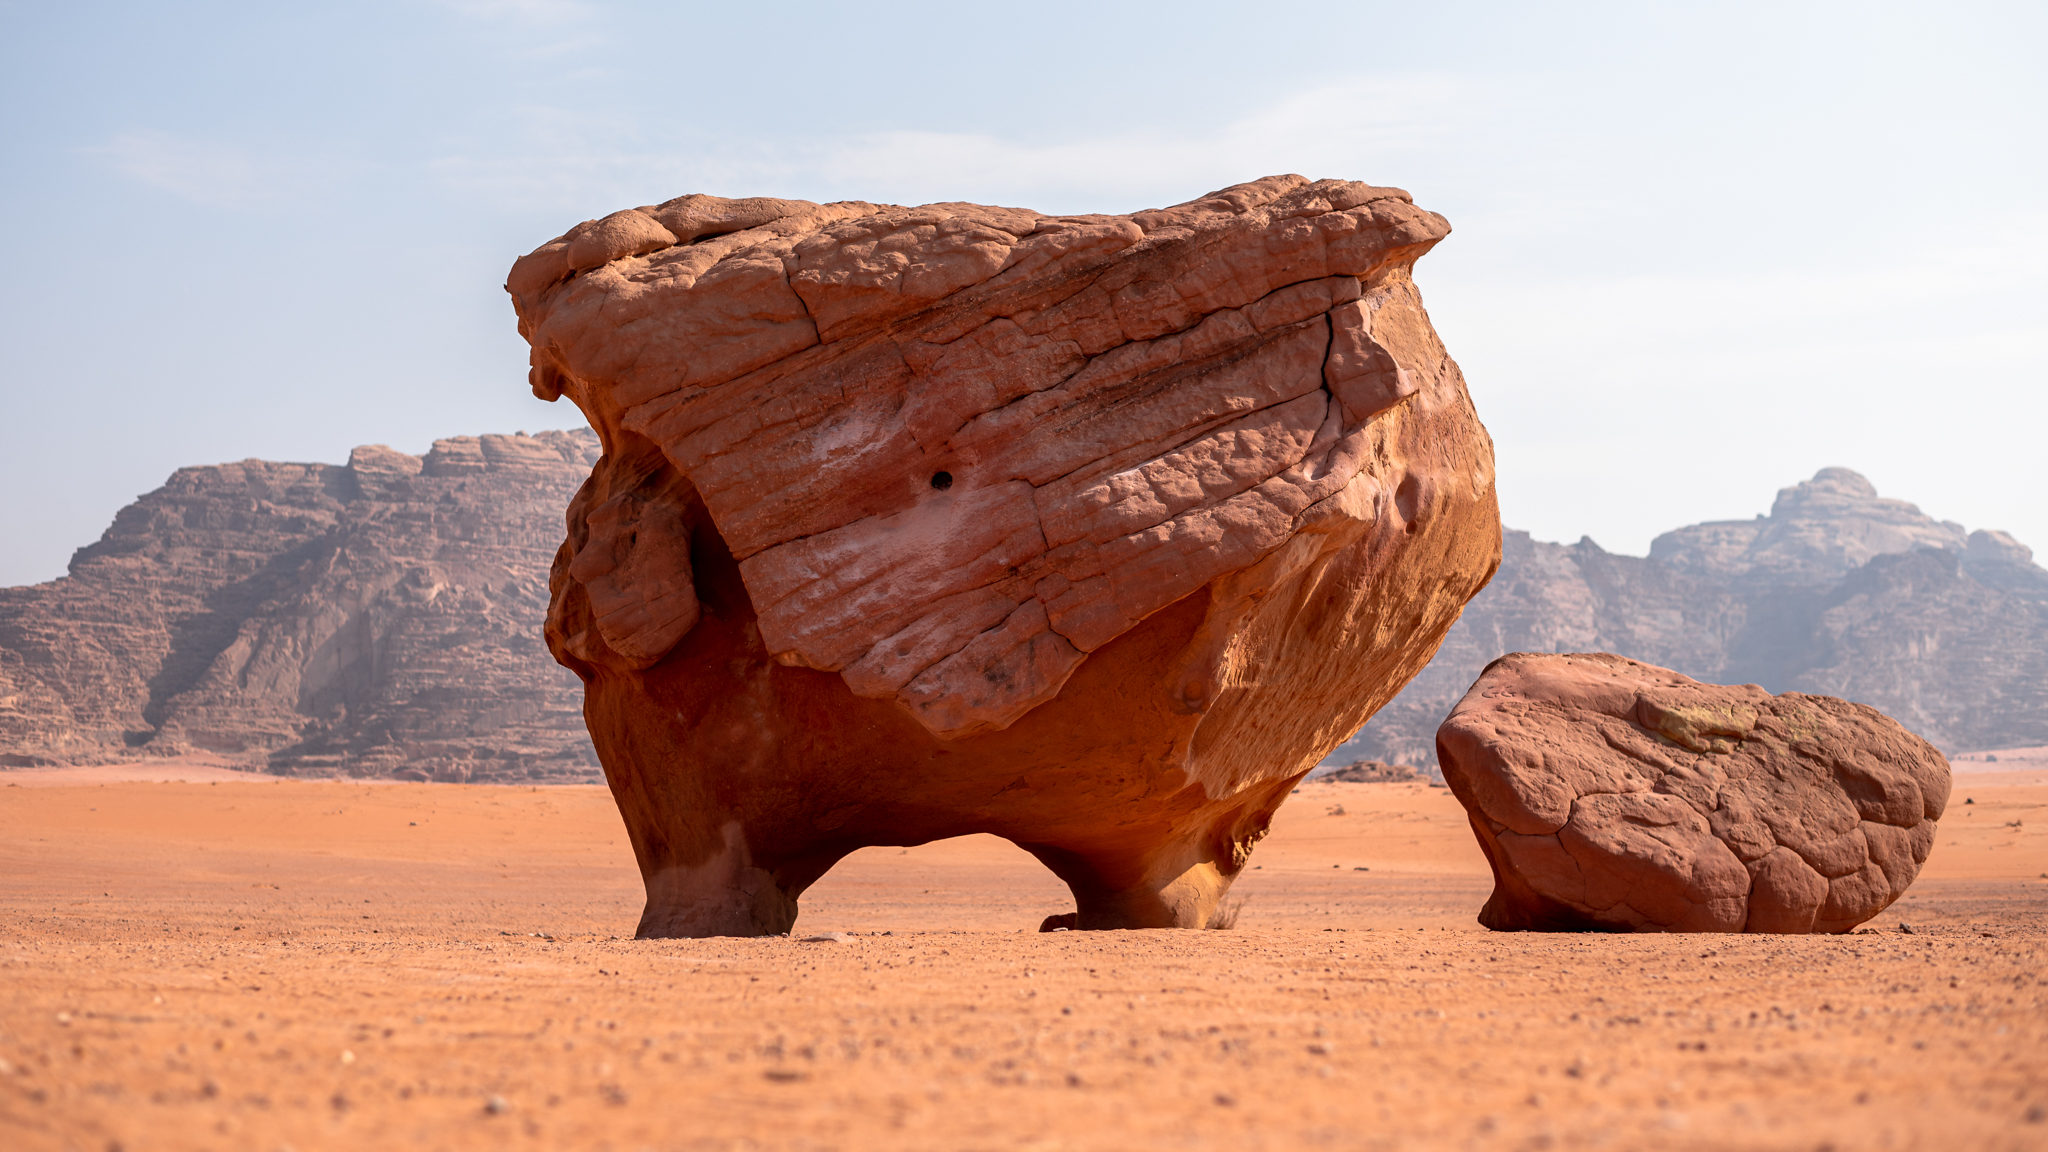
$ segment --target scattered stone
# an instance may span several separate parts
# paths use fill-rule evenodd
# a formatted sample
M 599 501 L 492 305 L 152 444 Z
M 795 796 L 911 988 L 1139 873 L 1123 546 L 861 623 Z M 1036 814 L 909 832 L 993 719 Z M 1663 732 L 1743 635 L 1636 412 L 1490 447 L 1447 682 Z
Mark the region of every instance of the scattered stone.
M 489 1115 L 501 1115 L 510 1111 L 510 1103 L 500 1095 L 493 1095 L 485 1101 L 484 1110 Z
M 1370 783 L 1420 781 L 1423 777 L 1419 770 L 1409 765 L 1397 765 L 1375 760 L 1363 760 L 1342 766 L 1321 775 L 1316 779 L 1327 782 Z
M 1479 921 L 1495 930 L 1646 930 L 1795 933 L 1849 931 L 1900 898 L 1927 858 L 1951 785 L 1947 761 L 1938 751 L 1870 707 L 1831 698 L 1704 684 L 1670 671 L 1608 654 L 1553 655 L 1517 653 L 1493 663 L 1444 722 L 1437 739 L 1447 781 L 1468 811 L 1497 883 Z
M 990 831 L 1027 845 L 1075 891 L 1077 928 L 1203 927 L 1291 786 L 1419 669 L 1499 559 L 1491 444 L 1422 306 L 1411 268 L 1450 228 L 1397 189 L 1281 175 L 1131 216 L 1062 216 L 958 202 L 914 207 L 688 196 L 583 223 L 516 262 L 508 278 L 539 397 L 571 397 L 607 447 L 572 504 L 550 584 L 549 648 L 586 682 L 585 715 L 635 844 L 648 895 L 640 936 L 769 935 L 789 931 L 801 891 L 848 851 Z

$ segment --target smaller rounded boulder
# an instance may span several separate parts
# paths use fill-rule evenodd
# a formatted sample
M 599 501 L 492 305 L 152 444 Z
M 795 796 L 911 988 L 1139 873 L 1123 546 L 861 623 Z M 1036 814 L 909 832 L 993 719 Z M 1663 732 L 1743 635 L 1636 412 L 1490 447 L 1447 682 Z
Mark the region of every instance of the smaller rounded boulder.
M 1437 746 L 1446 782 L 1465 807 L 1497 883 L 1478 920 L 1492 930 L 1842 933 L 1873 917 L 1903 894 L 1928 856 L 1952 783 L 1943 753 L 1873 708 L 1835 698 L 1702 683 L 1670 670 L 1608 654 L 1515 654 L 1491 663 L 1439 728 Z

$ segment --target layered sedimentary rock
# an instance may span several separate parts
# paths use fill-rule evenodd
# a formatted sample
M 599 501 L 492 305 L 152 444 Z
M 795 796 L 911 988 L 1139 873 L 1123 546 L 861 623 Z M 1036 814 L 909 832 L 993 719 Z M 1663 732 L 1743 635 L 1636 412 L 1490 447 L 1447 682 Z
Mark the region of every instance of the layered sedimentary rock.
M 549 646 L 586 680 L 586 714 L 649 887 L 643 936 L 786 931 L 801 891 L 848 851 L 983 831 L 1017 841 L 1071 884 L 1079 927 L 1202 925 L 1292 783 L 1421 667 L 1499 557 L 1490 443 L 1422 308 L 1409 269 L 1449 228 L 1399 190 L 1287 176 L 1241 185 L 1168 209 L 1123 216 L 1064 216 L 960 203 L 906 207 L 690 196 L 589 221 L 517 262 L 508 278 L 540 396 L 573 398 L 602 436 L 606 452 L 573 504 L 552 579 Z
M 0 759 L 14 765 L 202 752 L 272 773 L 454 780 L 589 780 L 597 766 L 580 718 L 577 681 L 550 661 L 538 635 L 546 613 L 546 567 L 560 538 L 561 509 L 598 455 L 597 437 L 586 431 L 446 438 L 421 458 L 376 445 L 356 449 L 347 466 L 250 461 L 185 469 L 120 513 L 100 541 L 78 551 L 66 577 L 41 585 L 0 589 Z
M 1780 492 L 1769 516 L 1681 528 L 1656 538 L 1648 558 L 1611 554 L 1587 538 L 1574 545 L 1549 544 L 1508 530 L 1500 574 L 1469 606 L 1430 666 L 1330 761 L 1375 758 L 1433 766 L 1435 728 L 1489 661 L 1506 652 L 1610 651 L 1712 682 L 1754 682 L 1768 689 L 1835 695 L 1874 706 L 1947 752 L 2048 744 L 2048 571 L 2034 563 L 2030 550 L 2001 531 L 1976 531 L 1934 519 L 1906 502 L 1880 497 L 1866 479 L 1845 469 L 1831 468 Z
M 1900 898 L 1928 857 L 1951 788 L 1948 763 L 1937 750 L 1873 709 L 1834 698 L 1705 684 L 1677 673 L 1609 654 L 1516 654 L 1491 664 L 1443 723 L 1437 738 L 1445 780 L 1466 808 L 1497 882 L 1479 920 L 1494 930 L 1644 930 L 1795 933 L 1849 931 Z

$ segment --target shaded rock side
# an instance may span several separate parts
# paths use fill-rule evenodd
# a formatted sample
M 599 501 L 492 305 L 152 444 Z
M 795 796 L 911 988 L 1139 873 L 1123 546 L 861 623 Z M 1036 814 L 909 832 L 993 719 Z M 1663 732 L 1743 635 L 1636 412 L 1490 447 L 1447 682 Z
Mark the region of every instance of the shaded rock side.
M 576 680 L 551 661 L 538 635 L 546 610 L 545 572 L 560 537 L 560 511 L 598 455 L 596 437 L 587 431 L 444 439 L 422 458 L 378 446 L 358 447 L 347 466 L 259 461 L 185 469 L 120 513 L 100 541 L 77 552 L 67 576 L 46 584 L 0 590 L 0 752 L 20 763 L 73 762 L 200 751 L 274 773 L 471 780 L 587 780 L 597 766 L 581 721 Z
M 1867 481 L 1847 469 L 1825 469 L 1813 480 L 1781 491 L 1769 517 L 1680 529 L 1659 537 L 1649 558 L 1610 554 L 1588 538 L 1570 546 L 1535 541 L 1525 532 L 1507 530 L 1499 575 L 1471 602 L 1430 666 L 1327 763 L 1372 758 L 1435 767 L 1435 729 L 1485 666 L 1504 652 L 1610 651 L 1710 682 L 1754 682 L 1770 690 L 1835 695 L 1875 707 L 1945 751 L 2048 744 L 2048 576 L 2027 547 L 2001 531 L 1962 532 L 1904 502 L 1876 497 Z M 1708 544 L 1733 534 L 1741 539 L 1721 550 Z
M 574 502 L 553 577 L 548 644 L 586 683 L 591 730 L 634 841 L 650 895 L 642 935 L 778 932 L 791 924 L 798 894 L 848 851 L 981 831 L 1012 838 L 1075 888 L 1080 927 L 1201 925 L 1292 783 L 1420 668 L 1499 558 L 1490 443 L 1409 275 L 1449 226 L 1395 189 L 1284 176 L 1232 187 L 1180 206 L 1125 216 L 1063 216 L 961 203 L 906 207 L 689 196 L 584 223 L 516 263 L 508 279 L 541 397 L 569 396 L 591 419 L 607 449 Z
M 1900 898 L 1926 861 L 1950 791 L 1950 769 L 1939 751 L 1871 708 L 1832 698 L 1701 683 L 1674 672 L 1605 653 L 1556 655 L 1515 653 L 1491 664 L 1440 727 L 1437 744 L 1446 782 L 1465 807 L 1497 883 L 1478 920 L 1494 930 L 1604 930 L 1797 933 L 1849 931 Z

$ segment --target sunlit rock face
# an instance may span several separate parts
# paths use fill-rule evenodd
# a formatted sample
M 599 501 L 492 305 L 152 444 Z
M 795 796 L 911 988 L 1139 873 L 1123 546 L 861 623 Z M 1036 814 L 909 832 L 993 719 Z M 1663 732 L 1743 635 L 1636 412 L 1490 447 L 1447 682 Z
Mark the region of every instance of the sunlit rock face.
M 270 774 L 506 783 L 593 781 L 598 762 L 578 716 L 577 681 L 550 661 L 538 637 L 549 599 L 544 574 L 560 533 L 559 512 L 600 454 L 596 436 L 580 431 L 442 438 L 420 457 L 375 444 L 357 447 L 346 465 L 251 460 L 182 469 L 120 512 L 100 540 L 76 552 L 66 576 L 40 585 L 0 589 L 0 768 L 51 763 L 90 763 L 191 755 Z
M 1832 698 L 1699 683 L 1676 672 L 1608 654 L 1515 654 L 1491 664 L 1440 727 L 1437 747 L 1447 783 L 1465 806 L 1497 880 L 1479 921 L 1497 930 L 1621 930 L 1795 933 L 1849 931 L 1901 897 L 1927 859 L 1952 786 L 1949 765 L 1940 752 L 1873 708 Z
M 1450 230 L 1397 189 L 1283 175 L 1131 216 L 1064 216 L 956 202 L 915 207 L 689 196 L 587 222 L 516 262 L 509 279 L 539 396 L 574 400 L 606 449 L 573 504 L 551 582 L 550 649 L 586 681 L 586 716 L 647 880 L 643 936 L 785 932 L 800 893 L 849 851 L 983 831 L 1018 842 L 1070 883 L 1078 908 L 1059 922 L 1082 928 L 1204 925 L 1292 784 L 1420 669 L 1500 559 L 1490 442 L 1411 281 L 1412 264 Z
M 1370 758 L 1434 769 L 1436 728 L 1489 662 L 1506 652 L 1612 652 L 1714 683 L 1756 683 L 1768 689 L 1834 696 L 1873 706 L 1948 753 L 2048 744 L 2048 576 L 2027 546 L 2001 530 L 1973 531 L 1926 515 L 1905 501 L 1880 497 L 1865 478 L 1845 468 L 1825 468 L 1808 481 L 1780 490 L 1769 516 L 1692 525 L 1658 536 L 1647 558 L 1609 553 L 1588 537 L 1572 545 L 1545 543 L 1513 529 L 1504 531 L 1502 564 L 1495 578 L 1468 606 L 1429 667 L 1329 759 L 1332 764 Z

